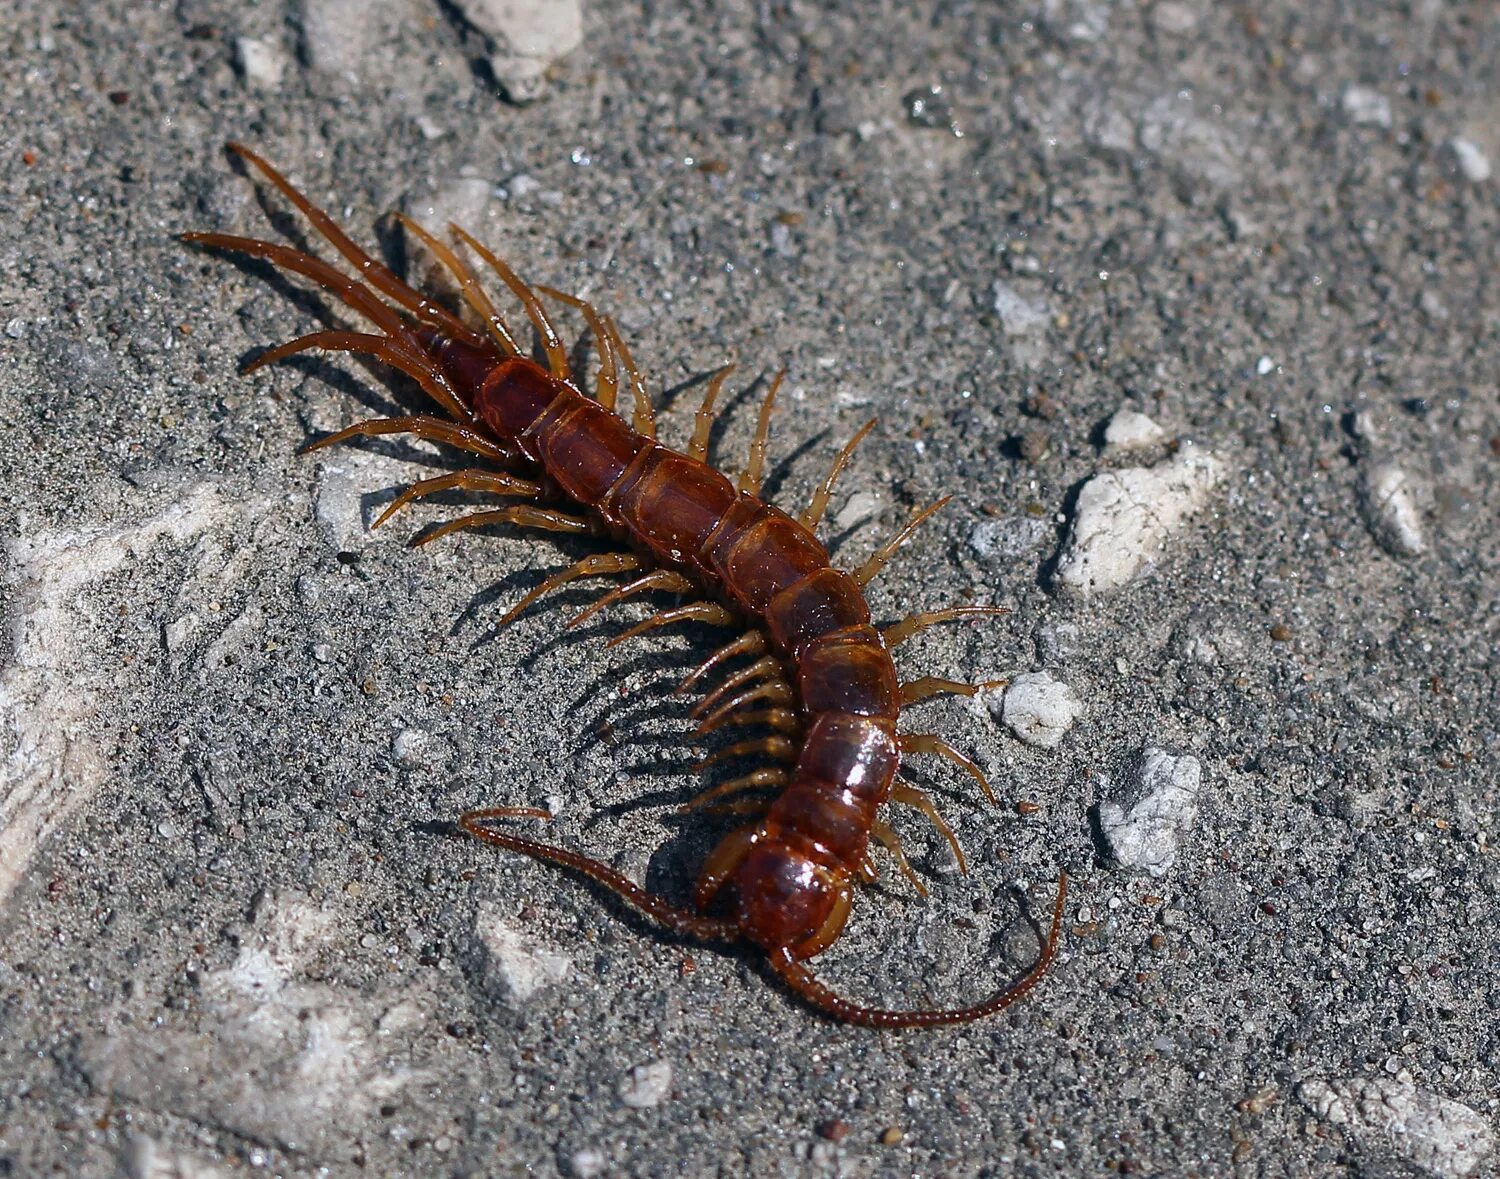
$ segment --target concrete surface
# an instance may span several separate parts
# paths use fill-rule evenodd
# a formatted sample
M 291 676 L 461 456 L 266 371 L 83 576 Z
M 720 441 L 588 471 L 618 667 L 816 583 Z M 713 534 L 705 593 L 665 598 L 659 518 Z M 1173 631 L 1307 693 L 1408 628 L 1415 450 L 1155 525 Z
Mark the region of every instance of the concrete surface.
M 1500 1052 L 1496 745 L 1500 699 L 1500 246 L 1500 18 L 1493 4 L 893 3 L 535 4 L 424 0 L 47 4 L 8 0 L 0 24 L 0 531 L 5 547 L 0 731 L 0 1175 L 1495 1174 Z M 730 357 L 741 364 L 716 448 L 736 468 L 753 426 L 753 382 L 789 365 L 772 488 L 800 504 L 845 436 L 878 415 L 831 508 L 844 560 L 860 560 L 920 502 L 958 497 L 873 589 L 882 616 L 964 600 L 1011 605 L 1008 618 L 929 632 L 901 652 L 903 669 L 988 680 L 1044 670 L 1083 705 L 1055 749 L 1022 743 L 981 701 L 926 702 L 911 712 L 990 770 L 1001 808 L 944 763 L 919 764 L 973 862 L 967 879 L 919 816 L 894 816 L 933 895 L 923 903 L 888 862 L 820 973 L 852 996 L 903 1005 L 972 1000 L 1029 964 L 1059 867 L 1075 875 L 1061 962 L 1034 997 L 998 1018 L 953 1031 L 878 1035 L 825 1021 L 769 981 L 755 955 L 674 942 L 558 873 L 458 837 L 454 817 L 477 804 L 550 805 L 554 831 L 680 899 L 722 823 L 674 813 L 701 782 L 674 677 L 715 638 L 699 631 L 603 650 L 641 603 L 565 634 L 565 598 L 496 634 L 506 604 L 587 546 L 477 533 L 414 551 L 406 536 L 458 507 L 431 503 L 373 534 L 367 522 L 403 483 L 453 459 L 395 441 L 299 458 L 310 437 L 420 396 L 377 366 L 312 358 L 240 379 L 236 364 L 331 314 L 296 285 L 176 241 L 203 227 L 300 240 L 288 208 L 229 164 L 224 140 L 251 142 L 403 265 L 384 210 L 463 203 L 475 230 L 532 277 L 598 297 L 618 315 L 664 398 L 663 433 L 685 439 L 700 378 Z M 1099 805 L 1132 806 L 1145 751 L 1197 766 L 1197 789 L 1151 794 L 1156 879 L 1108 857 Z M 1215 472 L 1179 495 L 1184 442 Z M 1084 541 L 1099 580 L 1069 578 L 1069 548 Z

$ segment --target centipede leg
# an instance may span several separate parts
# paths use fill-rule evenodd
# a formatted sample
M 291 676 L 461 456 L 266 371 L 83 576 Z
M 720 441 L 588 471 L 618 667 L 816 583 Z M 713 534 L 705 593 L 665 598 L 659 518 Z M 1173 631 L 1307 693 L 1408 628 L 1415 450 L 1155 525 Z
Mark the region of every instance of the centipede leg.
M 549 371 L 554 378 L 566 381 L 571 379 L 571 372 L 565 348 L 537 295 L 508 265 L 461 227 L 450 222 L 449 229 L 495 271 L 521 302 L 539 337 L 548 360 Z
M 719 626 L 735 625 L 736 619 L 734 614 L 725 608 L 713 603 L 699 602 L 685 605 L 661 612 L 631 627 L 609 641 L 606 646 L 611 648 L 656 629 L 681 622 L 694 621 Z
M 685 593 L 695 589 L 693 583 L 680 573 L 665 569 L 658 569 L 606 593 L 566 623 L 569 628 L 577 627 L 596 615 L 608 606 L 643 592 L 659 591 Z
M 346 427 L 303 447 L 301 453 L 308 453 L 336 445 L 354 437 L 376 437 L 397 434 L 410 434 L 423 440 L 439 442 L 489 459 L 504 460 L 514 457 L 511 452 L 468 427 L 430 416 L 409 416 L 372 419 Z
M 491 494 L 534 498 L 542 493 L 540 484 L 505 473 L 473 468 L 418 480 L 402 491 L 373 523 L 372 528 L 379 527 L 400 509 L 416 500 L 448 490 L 474 491 Z
M 951 500 L 952 496 L 941 499 L 926 508 L 916 512 L 902 529 L 855 571 L 851 575 L 856 584 L 863 588 L 877 575 L 898 549 L 908 542 L 922 524 Z
M 256 168 L 305 216 L 310 223 L 369 283 L 416 315 L 443 328 L 446 333 L 471 343 L 481 339 L 461 320 L 411 287 L 350 239 L 332 217 L 311 202 L 274 167 L 252 150 L 238 143 L 229 142 L 227 148 Z
M 943 694 L 971 697 L 980 691 L 992 690 L 1007 685 L 1007 680 L 987 680 L 977 684 L 950 680 L 939 677 L 926 676 L 900 684 L 901 702 L 903 707 L 921 700 Z
M 759 655 L 764 653 L 767 649 L 764 637 L 759 631 L 749 631 L 714 652 L 682 681 L 674 691 L 676 695 L 684 694 L 705 675 L 724 662 L 741 655 Z
M 467 420 L 470 415 L 430 356 L 422 352 L 414 352 L 400 341 L 388 336 L 344 331 L 321 331 L 299 337 L 266 351 L 243 367 L 242 372 L 247 375 L 289 356 L 315 349 L 326 351 L 369 355 L 409 376 L 434 400 L 462 420 Z
M 939 736 L 932 734 L 899 734 L 898 747 L 902 753 L 923 753 L 941 756 L 953 762 L 973 777 L 993 804 L 998 805 L 998 800 L 986 777 L 975 762 L 959 752 Z
M 731 363 L 717 371 L 710 379 L 702 402 L 695 414 L 694 430 L 686 452 L 692 458 L 699 462 L 707 463 L 710 434 L 715 416 L 714 405 L 724 383 L 737 367 Z
M 863 1006 L 839 996 L 811 973 L 789 947 L 771 953 L 769 961 L 772 968 L 789 988 L 807 1002 L 843 1022 L 875 1028 L 929 1027 L 964 1023 L 994 1015 L 1018 1001 L 1041 981 L 1055 960 L 1060 943 L 1068 876 L 1063 872 L 1059 877 L 1058 888 L 1047 937 L 1037 961 L 1018 981 L 986 1000 L 968 1008 L 900 1011 Z
M 720 726 L 726 718 L 748 704 L 761 699 L 776 707 L 795 704 L 795 694 L 790 685 L 785 679 L 778 678 L 751 688 L 735 696 L 708 715 L 700 724 L 696 732 L 698 736 L 704 735 Z
M 535 288 L 538 292 L 579 310 L 583 315 L 594 338 L 599 357 L 599 368 L 596 376 L 595 399 L 605 408 L 613 411 L 617 402 L 619 383 L 619 363 L 612 336 L 605 326 L 601 314 L 591 303 L 557 289 L 538 284 Z
M 596 554 L 583 558 L 568 568 L 552 575 L 522 597 L 496 624 L 497 629 L 506 626 L 522 613 L 528 606 L 546 594 L 575 580 L 636 570 L 641 567 L 642 558 L 634 554 L 624 553 L 620 554 Z
M 836 483 L 854 451 L 877 423 L 877 419 L 871 419 L 847 442 L 833 462 L 828 474 L 815 493 L 807 509 L 799 518 L 799 522 L 811 531 L 816 529 L 824 514 Z
M 903 780 L 897 778 L 892 791 L 892 801 L 915 809 L 923 814 L 949 845 L 956 859 L 960 872 L 967 875 L 968 867 L 963 850 L 952 828 L 942 816 L 930 796 Z
M 779 678 L 784 669 L 782 662 L 771 656 L 765 656 L 736 672 L 727 678 L 695 705 L 690 714 L 694 718 L 701 716 L 711 710 L 726 694 L 754 681 L 773 677 Z
M 721 887 L 737 869 L 758 839 L 758 833 L 755 827 L 742 827 L 730 833 L 720 840 L 705 860 L 695 887 L 695 901 L 699 910 L 706 910 Z
M 594 532 L 593 522 L 551 509 L 520 505 L 505 508 L 478 512 L 442 523 L 429 532 L 418 537 L 412 543 L 417 546 L 422 546 L 458 531 L 505 523 L 582 536 Z
M 454 251 L 415 220 L 403 213 L 395 212 L 395 217 L 408 233 L 421 240 L 458 283 L 464 299 L 485 323 L 492 337 L 504 352 L 510 355 L 521 355 L 521 350 L 514 334 L 470 269 Z
M 771 415 L 774 407 L 776 395 L 786 374 L 786 369 L 782 368 L 770 384 L 759 414 L 756 430 L 750 448 L 747 464 L 737 483 L 737 490 L 752 495 L 759 495 L 767 453 Z
M 793 710 L 778 707 L 774 708 L 734 713 L 724 716 L 708 727 L 701 726 L 696 735 L 700 737 L 721 728 L 765 725 L 780 733 L 792 734 L 800 732 L 801 724 Z
M 679 808 L 683 813 L 697 810 L 708 804 L 732 795 L 749 791 L 784 786 L 789 779 L 788 771 L 776 769 L 761 769 L 699 792 Z
M 734 758 L 764 754 L 777 761 L 790 764 L 797 759 L 797 748 L 794 742 L 780 736 L 760 737 L 733 743 L 715 752 L 694 765 L 693 770 L 700 773 L 720 763 Z
M 924 898 L 928 895 L 928 890 L 912 868 L 905 854 L 899 836 L 888 824 L 881 820 L 877 820 L 872 824 L 871 833 L 874 838 L 881 843 L 897 862 L 898 868 L 909 881 L 917 893 Z
M 656 439 L 655 412 L 651 402 L 644 376 L 636 364 L 626 341 L 612 317 L 603 315 L 602 324 L 611 336 L 613 344 L 621 360 L 632 390 L 634 407 L 631 421 L 632 429 L 647 438 Z
M 934 611 L 917 613 L 881 629 L 882 639 L 888 649 L 893 649 L 933 625 L 975 617 L 999 616 L 1010 613 L 1009 608 L 992 606 L 959 606 Z
M 459 826 L 468 834 L 489 843 L 578 873 L 607 889 L 632 908 L 678 934 L 704 939 L 733 941 L 739 938 L 734 921 L 712 919 L 673 905 L 645 889 L 606 864 L 571 850 L 521 837 L 486 825 L 492 819 L 522 817 L 547 818 L 547 813 L 529 808 L 489 808 L 468 811 L 459 818 Z

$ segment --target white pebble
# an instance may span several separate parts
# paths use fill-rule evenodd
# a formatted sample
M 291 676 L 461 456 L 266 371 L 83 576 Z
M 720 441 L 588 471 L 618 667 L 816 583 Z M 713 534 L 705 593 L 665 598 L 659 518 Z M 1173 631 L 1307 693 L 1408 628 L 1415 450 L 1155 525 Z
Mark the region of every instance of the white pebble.
M 348 467 L 336 462 L 327 462 L 319 469 L 314 497 L 314 515 L 320 531 L 331 547 L 338 551 L 348 551 L 362 544 L 365 532 L 361 500 L 362 491 Z
M 1343 109 L 1353 123 L 1360 125 L 1375 125 L 1385 128 L 1391 127 L 1393 122 L 1391 104 L 1386 96 L 1371 88 L 1352 84 L 1345 89 L 1342 98 Z
M 1496 1139 L 1485 1118 L 1473 1109 L 1395 1078 L 1353 1078 L 1326 1080 L 1310 1079 L 1299 1084 L 1296 1094 L 1319 1118 L 1344 1130 L 1348 1137 L 1379 1160 L 1393 1155 L 1440 1179 L 1463 1179 L 1481 1173 L 1496 1150 Z
M 1263 356 L 1259 358 L 1256 367 L 1257 375 L 1263 376 L 1268 375 L 1275 370 L 1275 363 L 1269 356 Z
M 664 1059 L 658 1059 L 641 1065 L 634 1066 L 621 1080 L 617 1088 L 620 1099 L 627 1107 L 641 1109 L 657 1107 L 670 1093 L 672 1071 L 670 1063 Z
M 392 753 L 398 763 L 407 768 L 415 768 L 428 764 L 433 735 L 424 730 L 411 728 L 397 733 L 392 741 Z
M 1145 414 L 1126 406 L 1121 406 L 1106 424 L 1104 435 L 1104 448 L 1106 453 L 1116 454 L 1135 449 L 1143 449 L 1160 443 L 1166 436 L 1166 432 L 1153 420 Z
M 249 37 L 239 37 L 235 43 L 236 60 L 247 83 L 257 89 L 272 91 L 280 89 L 287 63 L 287 59 L 280 45 L 275 42 Z
M 605 1172 L 606 1158 L 599 1150 L 592 1148 L 585 1148 L 574 1152 L 569 1158 L 568 1172 L 576 1179 L 595 1179 Z
M 1152 21 L 1157 31 L 1165 34 L 1182 36 L 1192 33 L 1198 22 L 1198 13 L 1192 6 L 1172 0 L 1161 0 L 1152 12 Z
M 1058 745 L 1074 722 L 1085 713 L 1086 707 L 1069 684 L 1056 679 L 1046 671 L 1022 673 L 1015 677 L 1004 693 L 1000 703 L 1000 718 L 1022 742 L 1037 748 L 1051 749 Z
M 1003 331 L 1009 336 L 1023 336 L 1037 333 L 1045 329 L 1051 319 L 1051 313 L 1047 305 L 1039 300 L 1028 300 L 1007 283 L 998 279 L 993 282 L 993 306 L 1000 318 Z
M 1463 137 L 1454 137 L 1448 142 L 1461 171 L 1468 180 L 1474 183 L 1481 183 L 1489 179 L 1492 174 L 1492 166 L 1488 157 L 1473 141 Z
M 972 527 L 968 540 L 971 548 L 979 558 L 987 562 L 1004 562 L 1024 557 L 1043 544 L 1053 527 L 1048 520 L 1026 516 L 981 520 Z
M 1423 490 L 1412 476 L 1394 462 L 1372 464 L 1363 474 L 1360 490 L 1361 504 L 1367 524 L 1377 543 L 1394 557 L 1409 557 L 1420 555 L 1427 547 L 1420 504 Z
M 550 65 L 573 51 L 583 39 L 581 0 L 456 0 L 456 6 L 471 25 L 491 40 L 491 64 L 497 78 L 513 103 L 529 102 L 540 96 L 545 84 L 545 73 Z
M 513 1004 L 526 1002 L 544 988 L 564 981 L 572 967 L 571 959 L 538 943 L 507 917 L 499 905 L 492 902 L 482 902 L 476 915 L 475 932 L 485 951 L 483 978 L 487 989 Z
M 1180 843 L 1196 822 L 1202 778 L 1200 761 L 1189 755 L 1176 756 L 1162 749 L 1148 747 L 1127 767 L 1126 776 L 1113 796 L 1099 803 L 1099 829 L 1115 863 L 1122 868 L 1161 877 L 1174 866 Z
M 1223 464 L 1210 453 L 1186 443 L 1172 461 L 1152 468 L 1131 468 L 1094 475 L 1080 490 L 1070 532 L 1054 573 L 1055 585 L 1062 591 L 1086 596 L 1123 587 L 1152 567 L 1161 556 L 1168 538 L 1190 515 L 1202 507 L 1223 473 Z
M 833 522 L 836 529 L 844 531 L 878 515 L 883 506 L 881 497 L 871 492 L 862 491 L 852 494 L 834 518 Z

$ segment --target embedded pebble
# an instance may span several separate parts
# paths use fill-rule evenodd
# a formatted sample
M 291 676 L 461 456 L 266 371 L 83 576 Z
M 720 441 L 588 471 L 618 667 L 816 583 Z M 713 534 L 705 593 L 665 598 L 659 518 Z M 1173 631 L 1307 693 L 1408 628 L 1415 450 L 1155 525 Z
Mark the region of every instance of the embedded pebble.
M 622 1079 L 616 1089 L 623 1104 L 630 1108 L 643 1109 L 656 1107 L 669 1095 L 672 1076 L 671 1064 L 663 1058 L 632 1067 Z
M 1241 183 L 1243 166 L 1248 154 L 1246 145 L 1220 113 L 1208 118 L 1197 113 L 1197 100 L 1191 91 L 1173 90 L 1148 103 L 1140 115 L 1137 137 L 1141 147 L 1171 165 L 1180 175 L 1221 188 L 1233 188 Z
M 1161 0 L 1152 11 L 1151 17 L 1153 26 L 1158 32 L 1171 35 L 1185 36 L 1193 32 L 1198 22 L 1198 13 L 1191 5 L 1170 0 Z
M 1008 336 L 1023 336 L 1038 333 L 1047 327 L 1051 316 L 1048 306 L 1043 301 L 1026 299 L 1009 284 L 997 278 L 993 284 L 993 306 L 1001 321 L 1002 328 Z
M 397 763 L 407 768 L 430 768 L 443 762 L 443 743 L 434 739 L 432 734 L 422 729 L 408 728 L 397 733 L 392 740 L 392 753 Z
M 491 182 L 479 177 L 454 176 L 440 179 L 435 186 L 409 194 L 404 201 L 405 213 L 435 236 L 447 239 L 449 222 L 457 224 L 477 236 L 486 219 L 492 193 Z M 419 242 L 408 242 L 409 250 L 426 252 L 426 247 Z
M 1209 494 L 1224 472 L 1224 464 L 1208 452 L 1186 442 L 1172 461 L 1150 468 L 1128 468 L 1092 476 L 1079 493 L 1070 532 L 1054 572 L 1055 588 L 1082 596 L 1119 589 L 1149 571 L 1160 558 L 1170 535 L 1193 513 L 1206 504 Z
M 361 490 L 348 467 L 339 462 L 326 462 L 318 470 L 314 504 L 314 517 L 325 540 L 336 551 L 349 551 L 362 543 L 365 531 L 361 503 Z
M 568 1160 L 568 1172 L 576 1179 L 595 1179 L 604 1173 L 607 1161 L 602 1152 L 593 1148 L 583 1148 L 573 1153 Z
M 1069 684 L 1056 679 L 1046 671 L 1019 674 L 1014 678 L 999 700 L 991 705 L 992 713 L 998 711 L 998 717 L 1023 742 L 1034 747 L 1048 749 L 1056 747 L 1076 720 L 1085 713 L 1086 707 Z
M 1148 416 L 1127 406 L 1121 406 L 1106 424 L 1104 435 L 1104 449 L 1106 453 L 1115 454 L 1134 449 L 1146 448 L 1162 441 L 1166 436 L 1166 431 Z
M 572 967 L 571 958 L 542 945 L 509 918 L 501 906 L 493 902 L 482 902 L 479 907 L 474 930 L 485 950 L 484 981 L 489 990 L 512 1003 L 524 1003 L 544 988 L 564 981 Z
M 301 20 L 302 43 L 308 62 L 318 71 L 355 81 L 376 46 L 400 13 L 403 0 L 301 0 Z
M 136 1134 L 130 1138 L 121 1159 L 129 1179 L 220 1179 L 228 1173 L 200 1156 L 178 1151 L 144 1135 Z
M 1000 562 L 1024 557 L 1044 543 L 1052 527 L 1049 521 L 1033 517 L 1019 516 L 1000 519 L 987 519 L 976 523 L 969 535 L 970 547 L 980 559 L 988 563 Z
M 470 24 L 489 39 L 491 47 L 491 66 L 508 99 L 517 104 L 535 101 L 544 91 L 546 70 L 556 61 L 570 53 L 582 43 L 582 0 L 456 0 L 455 6 Z
M 1342 1128 L 1348 1137 L 1375 1158 L 1395 1156 L 1429 1174 L 1445 1179 L 1460 1179 L 1480 1173 L 1497 1149 L 1494 1135 L 1483 1115 L 1470 1108 L 1394 1078 L 1371 1077 L 1303 1081 L 1296 1094 L 1322 1120 Z
M 1377 543 L 1394 557 L 1412 557 L 1422 554 L 1427 547 L 1420 503 L 1425 489 L 1406 471 L 1395 463 L 1386 462 L 1372 465 L 1363 472 L 1360 487 L 1360 503 L 1366 522 Z
M 1082 630 L 1076 623 L 1061 621 L 1039 625 L 1034 636 L 1038 661 L 1045 665 L 1055 665 L 1066 662 L 1076 656 L 1081 646 Z
M 860 491 L 850 496 L 833 520 L 834 526 L 842 532 L 879 514 L 883 506 L 881 497 L 873 492 Z
M 1454 137 L 1449 142 L 1449 146 L 1459 167 L 1465 178 L 1474 183 L 1481 183 L 1489 179 L 1492 174 L 1492 166 L 1488 157 L 1473 141 L 1463 137 Z
M 1360 125 L 1374 125 L 1386 128 L 1391 127 L 1393 122 L 1390 100 L 1386 96 L 1371 88 L 1358 85 L 1351 85 L 1345 89 L 1342 98 L 1342 107 L 1353 123 Z
M 251 37 L 239 37 L 235 43 L 235 57 L 240 70 L 247 83 L 257 89 L 273 91 L 280 88 L 287 65 L 287 57 L 278 43 Z
M 1175 755 L 1161 748 L 1147 747 L 1129 763 L 1124 778 L 1098 808 L 1099 830 L 1117 867 L 1161 877 L 1175 865 L 1179 844 L 1196 822 L 1202 782 L 1201 764 L 1191 755 Z

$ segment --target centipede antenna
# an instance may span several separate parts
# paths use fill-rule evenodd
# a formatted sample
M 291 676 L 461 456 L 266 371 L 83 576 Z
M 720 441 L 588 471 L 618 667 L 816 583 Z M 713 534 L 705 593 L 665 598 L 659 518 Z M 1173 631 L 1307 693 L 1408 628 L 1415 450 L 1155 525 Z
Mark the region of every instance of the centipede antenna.
M 372 285 L 419 317 L 440 326 L 447 332 L 473 344 L 482 339 L 461 320 L 411 287 L 349 238 L 333 218 L 313 203 L 268 162 L 252 150 L 236 142 L 228 142 L 227 148 L 257 169 L 302 213 L 313 227 Z

